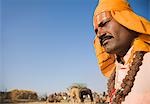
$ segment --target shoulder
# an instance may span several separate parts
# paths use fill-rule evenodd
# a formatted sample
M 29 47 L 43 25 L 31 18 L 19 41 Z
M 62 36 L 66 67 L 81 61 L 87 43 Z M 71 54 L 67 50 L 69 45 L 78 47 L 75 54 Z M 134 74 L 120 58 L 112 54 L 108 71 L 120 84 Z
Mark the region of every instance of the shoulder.
M 147 90 L 150 92 L 150 77 L 149 79 L 150 73 L 150 52 L 149 52 L 145 54 L 143 58 L 142 65 L 141 64 L 140 69 L 135 78 L 135 82 L 134 83 L 137 89 L 138 89 L 142 90 L 140 91 Z
M 150 60 L 150 52 L 147 52 L 146 54 L 145 52 L 144 59 Z
M 149 52 L 145 54 L 143 58 L 142 65 L 144 67 L 150 68 L 150 52 Z
M 143 58 L 142 65 L 140 67 L 140 71 L 137 73 L 141 73 L 143 75 L 148 75 L 149 77 L 150 69 L 149 71 L 150 67 L 150 52 L 149 52 L 145 54 Z
M 131 92 L 129 94 L 126 98 L 125 102 L 122 104 L 149 104 L 150 100 L 150 77 L 149 79 L 150 75 L 150 52 L 149 52 L 145 54 L 143 58 L 142 65 L 141 64 L 140 69 L 137 74 L 135 78 L 134 85 Z M 137 99 L 139 100 L 136 100 Z

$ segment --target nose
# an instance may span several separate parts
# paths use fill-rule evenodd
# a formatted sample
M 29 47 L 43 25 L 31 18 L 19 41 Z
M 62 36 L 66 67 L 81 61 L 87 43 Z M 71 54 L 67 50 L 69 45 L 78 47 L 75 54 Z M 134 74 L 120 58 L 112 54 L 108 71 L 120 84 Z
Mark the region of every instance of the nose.
M 106 34 L 105 29 L 102 27 L 98 27 L 98 29 L 97 36 L 100 37 L 105 34 Z

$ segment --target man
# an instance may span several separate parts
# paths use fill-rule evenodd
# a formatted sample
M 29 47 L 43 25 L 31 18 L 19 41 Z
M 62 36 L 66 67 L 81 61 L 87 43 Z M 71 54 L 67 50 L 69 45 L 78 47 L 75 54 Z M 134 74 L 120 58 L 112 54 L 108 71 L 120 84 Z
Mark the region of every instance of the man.
M 94 46 L 96 51 L 96 55 L 98 59 L 98 63 L 101 70 L 104 75 L 109 78 L 108 85 L 108 92 L 110 99 L 110 103 L 113 104 L 149 104 L 150 102 L 150 77 L 149 79 L 150 71 L 150 22 L 134 13 L 131 8 L 127 1 L 123 0 L 100 0 L 100 1 L 95 11 L 94 16 L 94 27 L 96 35 L 94 42 Z

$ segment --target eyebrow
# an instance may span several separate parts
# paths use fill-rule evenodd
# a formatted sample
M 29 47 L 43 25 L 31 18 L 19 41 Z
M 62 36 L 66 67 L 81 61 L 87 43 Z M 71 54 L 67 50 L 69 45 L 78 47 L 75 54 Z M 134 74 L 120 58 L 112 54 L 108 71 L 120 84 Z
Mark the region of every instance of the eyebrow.
M 101 21 L 98 25 L 98 27 L 103 27 L 103 26 L 105 23 L 110 21 L 112 19 L 110 18 L 105 18 L 105 19 Z

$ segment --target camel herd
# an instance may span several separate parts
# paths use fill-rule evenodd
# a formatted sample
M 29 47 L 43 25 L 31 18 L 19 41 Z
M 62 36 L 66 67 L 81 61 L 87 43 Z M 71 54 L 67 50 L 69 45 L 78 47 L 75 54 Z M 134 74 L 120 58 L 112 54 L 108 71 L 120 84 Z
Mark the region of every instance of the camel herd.
M 78 103 L 90 102 L 94 104 L 98 104 L 102 103 L 105 104 L 109 103 L 108 97 L 109 96 L 104 93 L 105 94 L 99 94 L 95 92 L 92 92 L 89 88 L 85 87 L 84 87 L 73 86 L 69 88 L 67 93 L 65 92 L 58 93 L 54 93 L 49 95 L 46 101 L 47 103 L 52 102 L 50 103 L 55 102 L 61 102 L 65 101 L 66 102 L 70 102 L 71 104 Z
M 0 103 L 5 103 L 3 102 L 10 103 L 16 102 L 14 103 L 21 102 L 42 102 L 51 103 L 55 103 L 59 102 L 63 104 L 63 103 L 76 104 L 85 104 L 89 103 L 96 104 L 107 104 L 109 102 L 109 98 L 107 94 L 103 93 L 104 94 L 99 94 L 95 92 L 92 92 L 91 89 L 90 89 L 86 87 L 74 86 L 70 86 L 72 87 L 68 88 L 68 91 L 64 92 L 55 93 L 51 94 L 48 96 L 46 95 L 42 96 L 38 96 L 36 92 L 25 90 L 14 90 L 6 92 L 0 92 Z
M 67 93 L 63 92 L 59 92 L 61 93 L 55 93 L 51 94 L 46 98 L 48 99 L 45 99 L 47 103 L 49 102 L 53 103 L 53 102 L 57 103 L 58 102 L 67 101 L 68 102 L 69 101 L 69 97 Z

